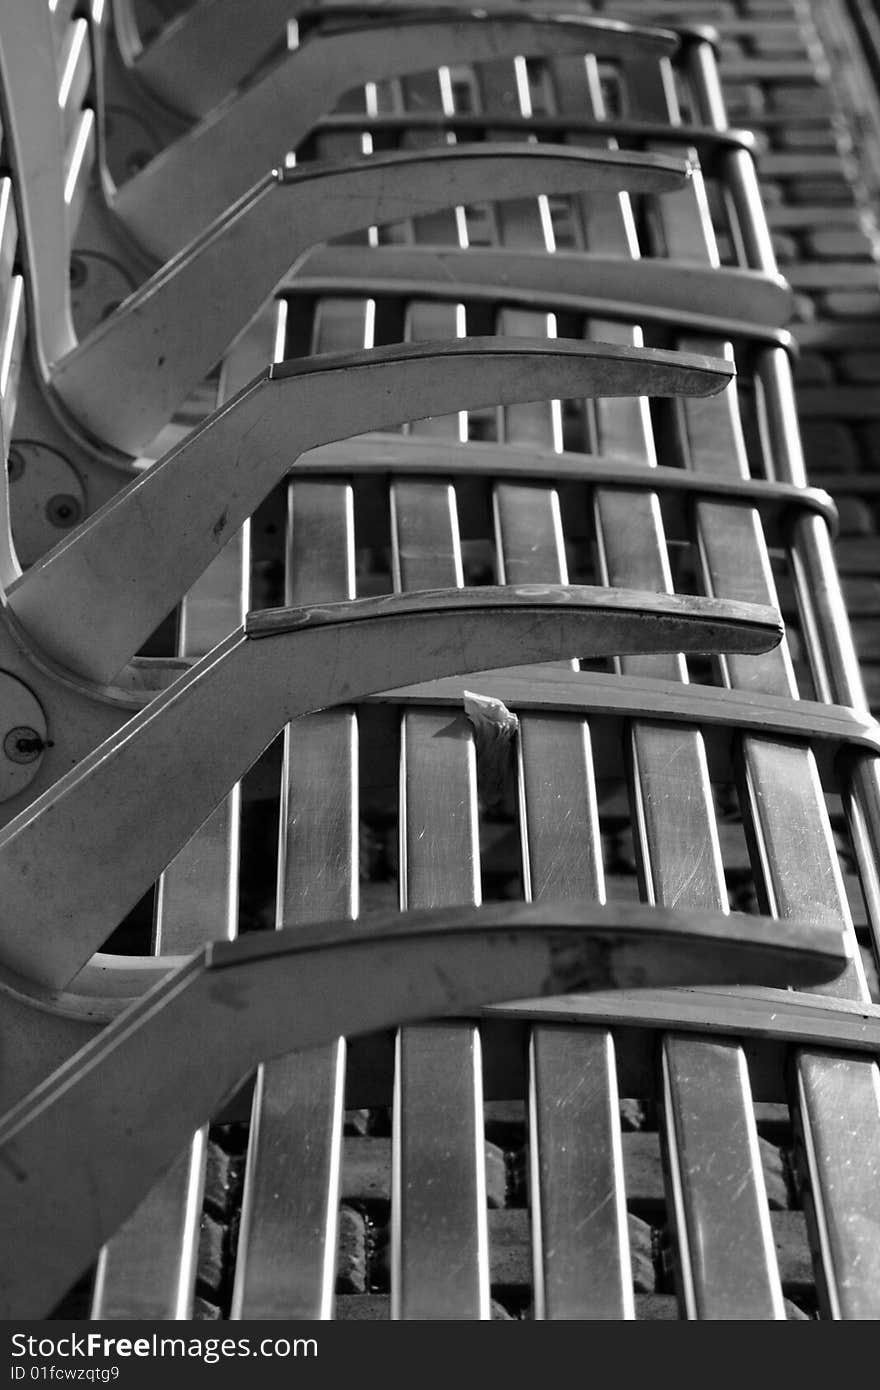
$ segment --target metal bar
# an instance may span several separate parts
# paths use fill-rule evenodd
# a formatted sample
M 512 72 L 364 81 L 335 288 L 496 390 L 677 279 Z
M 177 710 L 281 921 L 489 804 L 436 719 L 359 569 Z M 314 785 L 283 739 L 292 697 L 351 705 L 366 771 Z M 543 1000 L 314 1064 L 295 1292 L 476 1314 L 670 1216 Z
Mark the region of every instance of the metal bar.
M 470 1023 L 403 1029 L 396 1042 L 392 1184 L 392 1316 L 403 1318 L 434 1317 L 489 1318 L 489 1262 L 482 1105 L 482 1058 L 479 1034 Z M 465 716 L 444 711 L 405 713 L 401 724 L 400 899 L 403 908 L 481 901 L 474 741 Z M 393 550 L 396 588 L 419 588 L 441 581 L 452 586 L 464 584 L 454 490 L 444 483 L 394 482 L 391 490 Z M 456 310 L 412 303 L 407 311 L 406 336 L 410 340 L 455 335 Z M 457 415 L 414 425 L 413 431 L 458 437 Z
M 253 1105 L 232 1308 L 234 1318 L 327 1318 L 333 1316 L 346 1064 L 345 1041 L 341 1039 L 327 1047 L 269 1063 L 259 1070 Z M 337 708 L 296 721 L 285 729 L 282 805 L 283 852 L 279 866 L 278 924 L 358 916 L 358 723 L 355 711 Z M 289 485 L 286 561 L 286 600 L 293 603 L 322 602 L 354 597 L 354 514 L 351 488 L 343 482 L 308 481 Z M 334 304 L 318 308 L 313 329 L 313 353 L 372 346 L 354 306 Z
M 848 1085 L 841 1087 L 841 1072 L 818 1053 L 799 1057 L 800 1110 L 816 1215 L 814 1231 L 821 1230 L 817 1274 L 828 1311 L 837 1316 L 868 1316 L 876 1310 L 878 1253 L 868 1234 L 876 1222 L 865 1205 L 878 1200 L 869 1173 L 876 1174 L 880 1144 L 880 1119 L 873 1068 L 853 1060 L 844 1070 Z M 806 908 L 819 920 L 831 921 L 853 931 L 821 789 L 811 754 L 748 737 L 742 741 L 744 806 L 756 844 L 764 898 L 780 916 L 794 915 Z M 739 538 L 708 509 L 702 509 L 701 540 L 707 581 L 712 592 L 773 592 L 760 530 L 744 516 Z M 772 264 L 755 180 L 737 160 L 732 171 L 734 193 L 740 183 L 739 209 L 742 239 L 751 263 Z M 782 654 L 768 661 L 726 663 L 729 681 L 780 693 L 793 691 L 790 666 Z M 689 68 L 699 102 L 713 120 L 719 118 L 717 77 L 712 83 L 711 59 L 705 46 L 697 46 Z M 774 388 L 786 382 L 787 368 L 773 353 L 761 374 L 769 414 L 781 415 L 786 396 Z M 853 967 L 846 982 L 835 990 L 866 999 L 867 991 L 852 935 Z M 718 469 L 736 467 L 737 454 L 718 451 L 718 434 L 713 435 L 712 461 Z M 699 412 L 685 411 L 691 454 L 700 437 Z M 832 565 L 824 572 L 832 597 L 835 591 Z M 698 238 L 700 218 L 691 216 L 692 236 Z M 663 229 L 667 239 L 676 235 L 676 228 L 668 221 Z M 792 481 L 802 481 L 788 473 L 783 462 L 781 475 Z M 698 467 L 711 466 L 701 452 Z M 846 671 L 850 663 L 839 663 L 838 672 Z M 739 469 L 748 467 L 740 453 Z
M 528 1092 L 534 1317 L 546 1319 L 631 1318 L 635 1316 L 619 1119 L 614 1045 L 610 1031 L 535 1027 L 530 1037 Z M 605 890 L 590 726 L 586 721 L 532 713 L 520 717 L 520 807 L 524 884 L 528 898 L 569 895 L 605 900 Z M 509 583 L 565 580 L 568 576 L 559 500 L 555 489 L 498 481 L 492 489 L 500 574 Z M 505 443 L 561 450 L 561 404 L 499 409 L 498 438 Z M 521 200 L 495 212 L 496 241 L 503 246 L 535 246 L 552 253 L 554 244 L 547 202 Z M 508 308 L 499 314 L 496 330 L 503 335 L 554 334 L 554 319 Z M 480 106 L 490 112 L 501 104 L 510 85 L 510 69 L 496 63 L 481 70 L 477 82 Z M 530 113 L 521 81 L 517 89 L 524 116 Z
M 758 1143 L 743 1064 L 739 1051 L 668 1036 L 661 1046 L 673 1218 L 678 1235 L 680 1296 L 686 1316 L 718 1316 L 721 1310 L 752 1318 L 784 1315 L 761 1170 L 752 1161 Z M 704 743 L 697 729 L 672 735 L 660 725 L 638 721 L 629 730 L 634 833 L 643 890 L 650 901 L 725 910 L 727 895 Z M 606 581 L 617 584 L 638 574 L 645 587 L 672 588 L 665 539 L 654 499 L 645 497 L 642 525 L 635 523 L 625 493 L 600 493 L 594 504 Z M 658 65 L 645 63 L 628 69 L 630 95 L 636 115 L 661 120 L 668 115 L 656 98 Z M 688 680 L 682 659 L 635 658 L 619 663 L 624 674 L 654 674 Z M 614 222 L 600 213 L 586 224 L 591 244 L 615 241 Z M 601 112 L 602 95 L 595 67 L 585 74 L 594 111 Z M 631 448 L 649 449 L 649 461 L 657 461 L 644 427 L 633 436 L 634 420 L 630 425 Z M 596 412 L 598 428 L 621 429 L 607 403 Z M 578 99 L 571 73 L 559 99 L 571 106 Z M 672 254 L 690 258 L 693 246 L 680 244 Z M 717 1135 L 724 1132 L 723 1160 L 719 1161 Z M 692 187 L 699 193 L 701 176 L 695 171 Z M 673 222 L 677 211 L 670 207 L 664 214 Z M 627 229 L 627 212 L 622 209 L 624 235 Z
M 193 1314 L 209 1127 L 204 1126 L 174 1165 L 100 1253 L 89 1316 L 97 1320 L 144 1318 L 191 1319 Z M 209 941 L 234 938 L 237 931 L 240 791 L 237 785 L 158 880 L 154 924 L 154 949 L 157 955 L 187 955 Z M 178 655 L 197 659 L 243 621 L 249 602 L 249 523 L 244 524 L 188 593 L 180 606 Z M 265 346 L 266 328 L 273 332 L 272 311 L 253 327 L 248 338 L 224 363 L 217 401 L 233 396 L 241 384 L 242 366 L 247 373 L 255 344 Z

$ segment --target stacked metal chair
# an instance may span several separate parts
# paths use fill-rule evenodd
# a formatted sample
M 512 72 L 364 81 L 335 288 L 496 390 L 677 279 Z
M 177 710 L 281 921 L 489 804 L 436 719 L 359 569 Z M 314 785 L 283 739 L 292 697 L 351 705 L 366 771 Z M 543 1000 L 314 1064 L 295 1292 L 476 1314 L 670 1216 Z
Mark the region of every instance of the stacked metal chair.
M 876 1317 L 880 1284 L 880 1016 L 869 992 L 880 917 L 878 731 L 867 712 L 831 551 L 835 506 L 805 476 L 792 388 L 789 290 L 776 271 L 748 135 L 728 129 L 711 35 L 541 8 L 242 4 L 201 0 L 143 38 L 134 1 L 1 0 L 3 420 L 8 479 L 3 538 L 0 1096 L 3 1316 L 48 1318 L 81 1278 L 92 1318 L 193 1318 L 209 1124 L 218 1117 L 248 1136 L 228 1317 L 284 1318 L 500 1316 L 502 1228 L 488 1213 L 484 1118 L 500 1101 L 524 1104 L 529 1137 L 523 1201 L 531 1263 L 518 1309 L 538 1318 L 796 1317 L 783 1292 L 754 1107 L 788 1106 L 821 1314 Z M 335 1297 L 347 1119 L 389 1117 L 390 1159 L 376 1195 L 390 1210 L 388 1293 Z M 675 1295 L 657 1305 L 634 1291 L 620 1098 L 654 1106 L 661 1130 Z M 857 873 L 868 929 L 856 934 L 842 864 Z

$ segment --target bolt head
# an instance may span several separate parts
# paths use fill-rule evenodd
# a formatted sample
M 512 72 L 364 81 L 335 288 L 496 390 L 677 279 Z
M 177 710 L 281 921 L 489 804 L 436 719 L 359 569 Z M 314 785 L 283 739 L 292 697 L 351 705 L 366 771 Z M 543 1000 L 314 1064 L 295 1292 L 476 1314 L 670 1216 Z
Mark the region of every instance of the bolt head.
M 3 750 L 6 757 L 15 763 L 22 764 L 32 763 L 40 757 L 45 745 L 45 741 L 34 728 L 27 726 L 15 726 L 6 735 L 3 742 Z
M 67 529 L 74 525 L 82 518 L 82 507 L 78 498 L 71 494 L 65 493 L 58 493 L 49 498 L 45 510 L 47 518 L 53 526 Z

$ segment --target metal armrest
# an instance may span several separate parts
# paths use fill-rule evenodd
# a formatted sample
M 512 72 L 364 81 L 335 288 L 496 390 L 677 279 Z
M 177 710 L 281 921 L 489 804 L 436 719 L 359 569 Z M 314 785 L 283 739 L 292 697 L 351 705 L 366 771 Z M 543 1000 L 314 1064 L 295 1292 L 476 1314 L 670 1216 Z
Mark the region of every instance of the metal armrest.
M 576 988 L 610 988 L 687 983 L 814 982 L 838 975 L 845 958 L 839 933 L 750 918 L 568 903 L 561 906 L 510 904 L 406 914 L 367 923 L 291 929 L 211 946 L 187 962 L 4 1117 L 0 1125 L 0 1206 L 6 1256 L 0 1276 L 0 1307 L 7 1318 L 44 1316 L 227 1094 L 260 1061 L 301 1048 L 426 1017 L 455 1014 L 522 993 L 552 994 Z
M 353 8 L 347 15 L 339 10 L 332 28 L 312 31 L 300 47 L 289 51 L 271 70 L 271 81 L 304 86 L 312 123 L 347 91 L 361 83 L 449 63 L 577 52 L 605 58 L 636 50 L 659 57 L 675 52 L 677 37 L 669 31 L 569 15 L 541 14 L 507 4 L 500 10 L 473 10 L 449 6 L 395 6 L 368 17 Z M 238 2 L 199 6 L 179 23 L 165 30 L 157 42 L 129 59 L 131 67 L 162 100 L 180 113 L 195 118 L 208 117 L 283 39 L 286 27 L 301 6 L 281 0 L 259 0 L 244 11 Z M 262 96 L 260 104 L 277 131 L 285 135 L 288 110 Z M 322 95 L 320 86 L 303 79 L 303 72 L 314 68 L 328 81 Z M 241 105 L 241 96 L 234 105 L 255 120 L 256 109 Z M 292 108 L 295 118 L 304 113 L 299 102 Z
M 52 365 L 51 384 L 71 414 L 98 440 L 133 454 L 144 448 L 252 318 L 303 252 L 333 236 L 457 204 L 541 193 L 636 190 L 663 192 L 681 185 L 689 175 L 687 163 L 659 156 L 527 146 L 468 147 L 374 156 L 342 165 L 322 164 L 270 175 L 180 257 L 169 262 L 77 347 Z
M 438 344 L 407 345 L 272 366 L 186 439 L 182 445 L 142 475 L 11 587 L 8 603 L 37 646 L 67 669 L 96 682 L 110 681 L 301 453 L 323 442 L 455 410 L 541 399 L 716 392 L 730 381 L 733 369 L 728 363 L 695 355 L 556 340 L 477 338 Z M 109 408 L 121 386 L 118 369 L 106 381 Z
M 383 689 L 488 666 L 648 651 L 698 652 L 767 650 L 781 640 L 782 624 L 774 609 L 695 598 L 601 588 L 549 585 L 427 591 L 333 604 L 313 609 L 283 609 L 251 614 L 245 627 L 230 636 L 10 822 L 0 836 L 0 894 L 3 904 L 0 956 L 10 969 L 54 987 L 65 986 L 281 729 L 303 713 L 358 700 Z

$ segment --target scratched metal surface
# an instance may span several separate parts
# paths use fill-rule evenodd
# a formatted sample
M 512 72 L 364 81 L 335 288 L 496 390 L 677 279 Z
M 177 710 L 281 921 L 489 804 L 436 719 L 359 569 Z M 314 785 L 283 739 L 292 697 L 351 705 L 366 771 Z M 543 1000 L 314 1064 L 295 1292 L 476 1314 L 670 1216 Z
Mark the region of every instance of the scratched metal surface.
M 869 1063 L 833 1075 L 823 1058 L 805 1053 L 793 1071 L 775 1048 L 656 1037 L 636 1030 L 453 1028 L 404 1031 L 394 1079 L 389 1045 L 267 1070 L 254 1096 L 204 1134 L 147 1213 L 104 1252 L 97 1286 L 85 1279 L 57 1316 L 148 1316 L 146 1269 L 162 1267 L 168 1306 L 189 1317 L 406 1315 L 577 1316 L 875 1316 L 876 1234 L 860 1194 L 880 1157 Z M 587 722 L 558 717 L 524 719 L 514 793 L 493 797 L 465 720 L 369 708 L 320 720 L 271 750 L 244 783 L 239 927 L 272 927 L 278 886 L 287 882 L 288 914 L 329 912 L 352 900 L 352 809 L 356 794 L 360 910 L 405 901 L 565 892 L 805 911 L 814 903 L 853 929 L 860 948 L 851 986 L 879 997 L 869 923 L 840 797 L 818 783 L 809 754 L 750 739 L 737 765 L 708 769 L 698 730 L 680 736 L 643 722 L 624 747 L 591 746 Z M 869 333 L 880 304 L 869 168 L 861 182 L 855 121 L 867 121 L 867 86 L 853 98 L 853 33 L 844 5 L 703 3 L 637 6 L 637 18 L 687 17 L 718 26 L 722 86 L 729 119 L 761 134 L 760 182 L 775 253 L 797 292 L 798 404 L 809 478 L 835 492 L 843 518 L 835 552 L 871 705 L 880 703 L 875 483 L 871 471 L 878 361 Z M 775 583 L 788 623 L 791 662 L 740 663 L 732 683 L 827 697 L 796 608 L 792 566 L 770 557 L 748 511 L 731 527 L 707 505 L 689 542 L 667 544 L 656 500 L 598 490 L 590 513 L 570 489 L 405 484 L 392 489 L 301 484 L 270 498 L 251 525 L 250 603 L 260 606 L 353 583 L 356 592 L 517 576 L 687 587 L 708 571 L 719 593 L 742 596 L 744 558 L 752 593 Z M 470 421 L 470 436 L 619 449 L 694 466 L 761 471 L 750 371 L 743 358 L 743 431 L 725 409 L 525 408 Z M 536 323 L 467 306 L 289 297 L 286 354 L 467 331 L 536 332 Z M 501 102 L 513 89 L 520 107 L 615 100 L 610 74 L 578 86 L 570 72 L 533 71 L 527 85 L 492 71 L 388 85 L 375 99 L 390 109 Z M 522 202 L 500 218 L 471 218 L 467 235 L 487 243 L 581 245 L 627 235 L 627 205 L 551 210 Z M 698 257 L 734 258 L 729 228 L 713 196 L 714 228 L 686 202 L 641 237 Z M 157 917 L 166 931 L 193 891 L 183 863 L 165 876 Z M 439 217 L 395 235 L 460 244 L 463 219 Z M 573 1223 L 596 1210 L 596 1193 L 608 1198 L 586 1254 L 569 1240 Z M 227 874 L 234 815 L 206 832 Z M 240 603 L 241 581 L 227 571 L 209 602 Z M 151 932 L 148 909 L 125 926 L 125 939 L 138 950 Z M 864 1171 L 847 1170 L 840 1134 L 853 1133 Z M 639 98 L 655 118 L 669 94 L 643 83 Z M 320 560 L 319 536 L 344 562 L 332 576 Z M 189 651 L 199 647 L 196 599 L 186 619 Z M 279 865 L 276 849 L 280 805 L 290 832 Z M 431 422 L 431 432 L 456 438 L 460 420 Z M 719 682 L 719 671 L 691 663 L 691 679 Z M 315 829 L 311 837 L 290 809 L 300 798 Z M 606 337 L 610 325 L 575 323 L 576 330 Z M 610 2 L 596 11 L 624 17 L 626 6 Z M 671 661 L 659 673 L 680 680 L 681 664 Z

